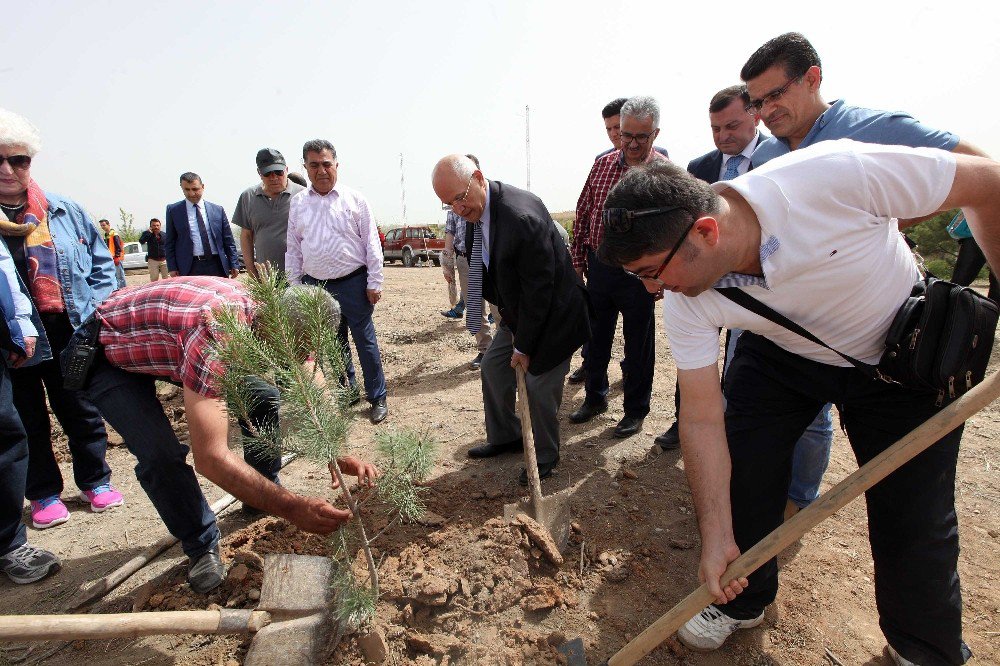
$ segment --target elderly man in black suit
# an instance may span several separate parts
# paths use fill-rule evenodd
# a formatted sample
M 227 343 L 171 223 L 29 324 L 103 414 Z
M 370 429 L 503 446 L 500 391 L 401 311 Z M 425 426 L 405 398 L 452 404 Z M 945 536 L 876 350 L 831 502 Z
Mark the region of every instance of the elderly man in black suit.
M 686 170 L 696 177 L 711 184 L 723 180 L 728 180 L 746 173 L 750 167 L 752 154 L 758 145 L 770 138 L 758 131 L 759 117 L 749 115 L 744 108 L 750 103 L 744 86 L 734 85 L 721 90 L 712 97 L 709 107 L 709 116 L 713 139 L 716 149 L 691 161 Z M 677 420 L 653 441 L 664 450 L 677 449 L 680 444 Z M 675 417 L 679 414 L 680 396 L 679 386 L 675 386 Z
M 481 372 L 487 443 L 469 450 L 470 457 L 486 457 L 522 450 L 522 432 L 515 410 L 515 366 L 524 369 L 540 478 L 548 478 L 559 461 L 559 430 L 557 415 L 561 403 L 563 386 L 573 353 L 588 339 L 590 328 L 584 288 L 573 268 L 570 257 L 543 202 L 532 193 L 495 181 L 489 181 L 464 154 L 443 157 L 433 169 L 432 185 L 443 206 L 468 221 L 466 235 L 470 267 L 467 325 L 472 333 L 481 319 L 482 299 L 496 305 L 501 317 L 498 330 L 482 361 Z M 527 484 L 526 470 L 521 472 L 520 483 Z M 482 289 L 475 289 L 477 278 L 481 279 Z

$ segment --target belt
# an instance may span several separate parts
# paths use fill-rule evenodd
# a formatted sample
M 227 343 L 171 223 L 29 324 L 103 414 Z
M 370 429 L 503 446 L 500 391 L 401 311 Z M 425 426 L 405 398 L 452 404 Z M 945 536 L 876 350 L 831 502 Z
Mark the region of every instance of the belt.
M 208 254 L 204 255 L 193 255 L 193 259 L 197 261 L 210 261 L 215 259 L 219 256 L 216 254 Z
M 339 283 L 361 275 L 367 275 L 367 266 L 362 266 L 346 275 L 337 278 L 319 279 L 304 273 L 302 279 L 303 283 L 312 285 L 333 284 Z

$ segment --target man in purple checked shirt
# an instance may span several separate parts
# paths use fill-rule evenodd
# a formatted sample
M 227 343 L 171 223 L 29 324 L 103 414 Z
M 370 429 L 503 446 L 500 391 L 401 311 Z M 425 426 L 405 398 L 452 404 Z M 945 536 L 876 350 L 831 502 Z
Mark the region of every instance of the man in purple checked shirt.
M 372 316 L 375 305 L 381 298 L 383 256 L 377 228 L 368 203 L 363 195 L 338 183 L 338 162 L 335 148 L 328 140 L 318 139 L 306 142 L 303 147 L 303 161 L 311 186 L 295 195 L 290 201 L 285 268 L 290 284 L 322 285 L 340 303 L 343 318 L 353 337 L 362 370 L 367 398 L 371 404 L 370 419 L 374 425 L 387 418 L 386 385 Z

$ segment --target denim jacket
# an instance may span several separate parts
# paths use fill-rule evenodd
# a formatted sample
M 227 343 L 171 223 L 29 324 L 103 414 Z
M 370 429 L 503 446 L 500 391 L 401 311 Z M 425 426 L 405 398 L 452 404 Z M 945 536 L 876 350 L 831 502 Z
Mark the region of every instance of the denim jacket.
M 79 327 L 113 291 L 117 285 L 114 266 L 108 247 L 104 242 L 100 231 L 86 212 L 76 202 L 53 193 L 44 192 L 49 204 L 48 223 L 57 255 L 58 276 L 71 325 L 75 328 Z M 32 321 L 38 330 L 35 355 L 25 365 L 32 365 L 52 358 L 53 354 L 36 308 L 33 308 Z

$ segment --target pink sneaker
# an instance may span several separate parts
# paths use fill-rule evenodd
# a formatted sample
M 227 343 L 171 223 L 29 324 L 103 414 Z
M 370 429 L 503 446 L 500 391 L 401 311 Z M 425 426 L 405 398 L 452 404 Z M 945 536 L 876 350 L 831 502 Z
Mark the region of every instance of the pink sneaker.
M 69 512 L 58 495 L 31 502 L 31 509 L 32 525 L 37 529 L 44 529 L 58 525 L 67 522 L 69 518 Z
M 123 496 L 114 487 L 109 484 L 103 484 L 91 490 L 83 491 L 80 494 L 81 501 L 88 502 L 93 512 L 99 513 L 111 508 L 123 505 L 124 501 Z

